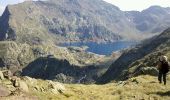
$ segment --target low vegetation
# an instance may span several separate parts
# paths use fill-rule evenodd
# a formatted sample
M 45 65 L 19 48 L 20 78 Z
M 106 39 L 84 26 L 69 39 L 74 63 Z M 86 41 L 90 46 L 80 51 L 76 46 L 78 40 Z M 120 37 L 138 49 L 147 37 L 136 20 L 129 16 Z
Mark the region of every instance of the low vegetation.
M 46 80 L 39 80 L 28 78 L 26 79 L 32 80 L 31 84 L 28 80 L 24 81 L 28 84 L 29 88 L 29 92 L 25 93 L 26 92 L 20 92 L 20 93 L 5 97 L 0 97 L 1 100 L 9 100 L 9 98 L 13 100 L 12 98 L 19 98 L 24 97 L 30 100 L 78 100 L 125 100 L 169 100 L 170 98 L 170 77 L 168 74 L 168 80 L 167 85 L 159 84 L 156 77 L 151 76 L 147 75 L 144 75 L 136 77 L 130 79 L 126 81 L 119 81 L 117 82 L 113 81 L 107 84 L 103 85 L 99 85 L 93 84 L 89 85 L 75 84 L 59 84 L 60 88 L 56 91 L 58 92 L 53 91 L 49 84 L 51 82 Z M 63 91 L 60 87 L 64 87 Z M 23 99 L 19 99 L 17 100 L 21 100 Z M 37 85 L 34 84 L 36 83 Z

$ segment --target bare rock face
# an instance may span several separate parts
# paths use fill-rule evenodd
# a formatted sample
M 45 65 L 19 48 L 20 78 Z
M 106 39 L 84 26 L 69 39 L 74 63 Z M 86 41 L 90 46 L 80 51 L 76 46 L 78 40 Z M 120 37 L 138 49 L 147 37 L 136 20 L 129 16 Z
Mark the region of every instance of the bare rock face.
M 4 68 L 6 69 L 8 68 L 11 72 L 12 73 L 16 72 L 17 71 L 27 64 L 32 60 L 34 59 L 34 56 L 30 46 L 26 44 L 17 44 L 16 42 L 12 41 L 2 41 L 4 42 L 0 42 L 0 49 L 1 47 L 0 54 L 0 68 Z M 9 74 L 8 72 L 7 74 Z
M 7 7 L 5 11 L 0 20 L 0 23 L 4 23 L 0 25 L 4 25 L 4 28 L 0 28 L 1 33 L 0 36 L 0 40 L 16 40 L 20 42 L 26 42 L 30 44 L 42 44 L 43 42 L 52 41 L 53 43 L 57 42 L 61 42 L 84 41 L 90 40 L 97 41 L 95 40 L 102 41 L 116 41 L 122 38 L 123 37 L 118 34 L 118 32 L 122 30 L 118 29 L 112 30 L 112 27 L 116 26 L 121 28 L 122 27 L 126 28 L 130 26 L 126 25 L 122 25 L 121 27 L 118 25 L 113 23 L 116 23 L 117 20 L 121 24 L 125 23 L 123 22 L 114 18 L 109 18 L 110 16 L 118 18 L 120 16 L 125 17 L 122 11 L 118 8 L 114 6 L 103 1 L 93 0 L 94 1 L 88 0 L 76 0 L 76 3 L 71 2 L 73 1 L 67 0 L 58 0 L 60 1 L 46 0 L 48 1 L 25 2 L 21 4 L 10 6 Z M 122 20 L 128 22 L 127 18 Z M 100 21 L 103 19 L 104 23 Z M 114 12 L 118 14 L 114 15 Z M 106 35 L 101 35 L 104 33 Z M 92 12 L 96 12 L 96 14 L 94 13 Z M 112 23 L 110 23 L 111 19 Z M 93 4 L 95 3 L 96 5 Z M 92 5 L 94 6 L 89 6 Z M 10 23 L 11 25 L 8 24 Z

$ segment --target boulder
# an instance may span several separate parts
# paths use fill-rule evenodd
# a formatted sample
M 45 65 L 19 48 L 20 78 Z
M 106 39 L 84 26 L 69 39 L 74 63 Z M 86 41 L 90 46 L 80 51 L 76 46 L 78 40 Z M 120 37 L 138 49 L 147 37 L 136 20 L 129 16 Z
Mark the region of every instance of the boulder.
M 11 78 L 11 81 L 14 87 L 19 87 L 19 81 L 20 79 L 18 77 L 14 76 Z
M 58 82 L 48 81 L 49 85 L 49 88 L 51 88 L 51 91 L 55 94 L 60 93 L 64 93 L 65 89 L 66 90 L 64 86 L 60 83 Z
M 29 90 L 28 86 L 24 81 L 20 80 L 19 83 L 19 89 L 23 90 L 25 92 L 29 92 Z
M 11 92 L 5 87 L 1 85 L 0 86 L 0 97 L 2 97 L 9 96 Z
M 63 83 L 67 81 L 67 76 L 65 74 L 61 73 L 59 74 L 57 74 L 54 79 L 54 80 L 59 82 L 63 82 Z
M 26 83 L 26 82 L 15 76 L 13 76 L 11 80 L 12 83 L 14 87 L 18 88 L 23 91 L 25 92 L 29 92 L 29 89 L 27 84 Z
M 10 79 L 12 76 L 12 74 L 10 70 L 7 70 L 3 71 L 3 74 L 5 78 Z
M 29 83 L 29 85 L 37 84 L 37 80 L 33 78 L 26 76 L 24 76 L 23 79 L 25 81 L 28 83 Z
M 4 80 L 4 76 L 1 70 L 0 72 L 0 80 Z

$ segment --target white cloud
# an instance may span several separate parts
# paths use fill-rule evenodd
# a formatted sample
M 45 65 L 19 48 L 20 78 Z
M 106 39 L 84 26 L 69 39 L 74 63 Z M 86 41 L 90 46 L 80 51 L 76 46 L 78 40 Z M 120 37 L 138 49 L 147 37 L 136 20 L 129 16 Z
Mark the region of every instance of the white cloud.
M 104 0 L 104 1 L 114 4 L 116 6 L 117 6 L 122 10 L 126 11 L 129 10 L 127 11 L 132 10 L 139 10 L 140 11 L 149 7 L 153 5 L 158 5 L 164 7 L 170 7 L 170 0 Z

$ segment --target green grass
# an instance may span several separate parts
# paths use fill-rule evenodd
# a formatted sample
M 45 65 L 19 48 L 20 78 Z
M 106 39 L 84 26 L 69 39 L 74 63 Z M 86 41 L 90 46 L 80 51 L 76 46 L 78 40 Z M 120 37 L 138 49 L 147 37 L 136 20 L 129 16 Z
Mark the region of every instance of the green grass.
M 170 78 L 168 75 L 168 81 L 166 86 L 162 85 L 164 84 L 159 84 L 157 80 L 157 77 L 154 77 L 146 75 L 147 76 L 140 76 L 133 78 L 130 79 L 126 81 L 122 82 L 122 84 L 121 85 L 119 81 L 118 83 L 112 82 L 108 84 L 102 85 L 90 84 L 92 85 L 73 84 L 65 84 L 66 90 L 64 93 L 60 93 L 55 95 L 51 93 L 45 92 L 47 93 L 38 92 L 34 92 L 33 95 L 37 95 L 40 100 L 61 100 L 59 99 L 66 100 L 169 100 L 170 98 Z
M 39 99 L 40 100 L 169 100 L 170 98 L 170 75 L 168 75 L 167 80 L 167 85 L 159 84 L 157 80 L 157 77 L 155 77 L 147 75 L 143 75 L 141 76 L 135 77 L 130 79 L 126 81 L 118 82 L 114 82 L 114 81 L 110 83 L 102 85 L 90 84 L 91 85 L 75 84 L 62 84 L 65 86 L 66 90 L 61 92 L 59 92 L 56 94 L 52 93 L 49 87 L 48 86 L 48 82 L 43 80 L 38 80 L 34 79 L 30 81 L 27 80 L 26 83 L 28 83 L 30 92 L 24 94 L 25 98 L 31 98 L 35 97 Z M 12 98 L 19 98 L 23 97 L 23 94 L 18 94 L 20 95 L 8 96 L 10 97 L 0 98 L 0 99 L 4 100 L 8 100 Z M 37 90 L 36 91 L 34 87 L 37 85 L 40 88 L 44 88 L 45 91 Z

